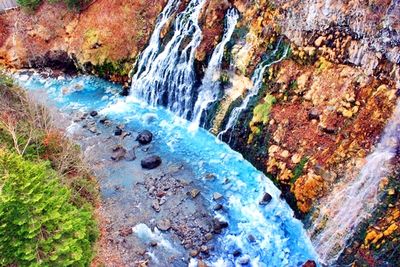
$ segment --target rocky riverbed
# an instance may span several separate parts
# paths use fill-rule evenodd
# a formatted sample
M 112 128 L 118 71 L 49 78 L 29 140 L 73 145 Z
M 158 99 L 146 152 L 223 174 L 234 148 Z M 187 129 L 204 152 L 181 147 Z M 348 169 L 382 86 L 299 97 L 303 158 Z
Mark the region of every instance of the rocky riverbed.
M 208 258 L 213 252 L 214 246 L 212 239 L 215 233 L 220 233 L 225 225 L 213 217 L 210 211 L 214 207 L 209 207 L 201 193 L 202 187 L 196 182 L 197 178 L 188 165 L 161 157 L 161 163 L 145 169 L 143 163 L 151 161 L 159 157 L 156 149 L 151 142 L 140 142 L 141 132 L 148 133 L 142 129 L 134 129 L 128 128 L 124 125 L 101 116 L 95 111 L 86 112 L 72 111 L 60 115 L 55 113 L 57 126 L 61 128 L 67 128 L 67 134 L 81 146 L 87 162 L 94 172 L 99 182 L 102 198 L 101 215 L 105 220 L 105 234 L 102 241 L 104 251 L 118 251 L 120 259 L 125 266 L 137 266 L 141 264 L 149 264 L 153 266 L 187 266 L 190 257 L 200 259 Z M 215 209 L 222 209 L 222 205 L 218 203 L 223 195 L 215 195 Z M 44 99 L 42 92 L 35 92 L 37 99 Z M 52 102 L 45 101 L 47 105 Z

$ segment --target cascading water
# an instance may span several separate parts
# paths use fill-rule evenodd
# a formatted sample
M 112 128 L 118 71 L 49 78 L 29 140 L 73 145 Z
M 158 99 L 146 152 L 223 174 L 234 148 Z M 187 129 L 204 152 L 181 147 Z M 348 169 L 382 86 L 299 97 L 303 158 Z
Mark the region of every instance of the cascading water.
M 149 63 L 153 62 L 160 51 L 161 47 L 161 43 L 160 36 L 162 30 L 166 25 L 176 11 L 179 5 L 180 1 L 174 0 L 170 0 L 167 4 L 162 12 L 159 16 L 157 20 L 155 28 L 153 32 L 149 41 L 149 45 L 146 48 L 141 54 L 137 64 L 137 69 L 132 81 L 137 81 L 139 77 L 147 75 L 150 70 L 152 65 Z
M 226 15 L 226 27 L 225 32 L 220 43 L 216 47 L 213 52 L 203 79 L 202 84 L 198 91 L 198 96 L 194 108 L 192 120 L 194 125 L 198 126 L 200 125 L 202 116 L 209 106 L 217 100 L 220 87 L 220 81 L 219 83 L 221 65 L 226 44 L 230 41 L 240 15 L 238 13 L 235 9 L 229 9 Z
M 174 32 L 172 37 L 160 53 L 156 47 L 160 47 L 160 30 L 156 31 L 151 38 L 149 46 L 154 48 L 148 48 L 148 55 L 141 58 L 138 64 L 139 68 L 132 81 L 132 91 L 153 105 L 163 105 L 181 117 L 188 118 L 193 108 L 194 85 L 196 80 L 194 65 L 194 60 L 196 49 L 199 45 L 202 39 L 202 32 L 198 23 L 200 12 L 206 0 L 191 0 L 183 12 L 179 13 L 174 23 Z M 160 24 L 165 23 L 165 19 L 159 19 L 159 23 L 155 29 L 163 28 Z M 167 11 L 170 6 L 175 7 L 174 1 L 170 0 L 167 6 Z M 174 13 L 164 11 L 163 18 Z
M 314 227 L 309 230 L 314 245 L 320 256 L 320 260 L 330 266 L 337 260 L 344 248 L 346 243 L 353 234 L 359 224 L 368 216 L 379 201 L 378 194 L 378 189 L 380 181 L 387 173 L 390 162 L 396 155 L 397 150 L 400 145 L 400 102 L 398 102 L 393 117 L 387 126 L 381 139 L 375 150 L 366 159 L 365 165 L 362 168 L 360 173 L 356 179 L 348 178 L 337 186 L 321 203 L 318 217 L 313 223 Z
M 287 55 L 289 47 L 285 47 L 283 53 L 280 58 L 274 61 L 274 59 L 281 48 L 282 42 L 281 38 L 277 43 L 276 47 L 271 53 L 266 60 L 262 61 L 258 66 L 255 71 L 252 78 L 253 86 L 243 100 L 240 106 L 236 107 L 232 110 L 230 114 L 229 119 L 224 129 L 217 135 L 220 140 L 228 131 L 232 131 L 231 132 L 228 142 L 229 144 L 231 140 L 232 132 L 238 121 L 239 117 L 243 111 L 247 109 L 249 103 L 252 98 L 257 95 L 262 86 L 264 74 L 267 68 L 283 60 Z

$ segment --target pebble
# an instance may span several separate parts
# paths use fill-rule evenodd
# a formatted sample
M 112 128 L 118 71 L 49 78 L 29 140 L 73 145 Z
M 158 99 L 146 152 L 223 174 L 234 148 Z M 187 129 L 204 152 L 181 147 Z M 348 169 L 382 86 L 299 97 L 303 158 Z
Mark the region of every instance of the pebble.
M 223 209 L 223 205 L 219 204 L 216 204 L 213 209 L 216 211 Z
M 157 222 L 157 228 L 162 231 L 168 231 L 171 227 L 171 221 L 168 219 L 164 219 Z
M 195 198 L 199 195 L 200 191 L 197 189 L 192 189 L 190 192 L 191 197 L 194 198 Z
M 213 195 L 213 199 L 216 201 L 222 199 L 223 197 L 223 195 L 217 192 L 216 191 Z

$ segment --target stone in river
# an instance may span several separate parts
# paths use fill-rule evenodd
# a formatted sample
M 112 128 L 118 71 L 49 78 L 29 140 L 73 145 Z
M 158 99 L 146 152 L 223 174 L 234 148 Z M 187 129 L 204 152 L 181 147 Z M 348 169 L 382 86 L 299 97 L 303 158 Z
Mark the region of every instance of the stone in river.
M 168 219 L 164 219 L 157 222 L 157 228 L 162 231 L 168 231 L 171 227 L 171 221 Z
M 136 141 L 137 141 L 142 145 L 146 145 L 150 143 L 151 143 L 152 139 L 153 139 L 153 135 L 150 131 L 146 130 L 145 130 L 141 132 L 136 139 Z
M 126 149 L 120 146 L 116 147 L 113 151 L 113 156 L 112 154 L 111 159 L 115 161 L 119 161 L 123 159 L 125 156 L 127 152 Z
M 99 114 L 98 113 L 97 111 L 91 111 L 90 114 L 90 116 L 95 117 Z
M 147 158 L 146 158 L 141 161 L 141 164 L 142 168 L 147 169 L 154 169 L 161 165 L 162 161 L 160 157 L 158 156 L 151 156 Z
M 268 193 L 265 193 L 262 199 L 259 203 L 261 205 L 266 205 L 272 200 L 272 196 Z
M 316 267 L 317 266 L 315 262 L 316 261 L 310 260 L 309 260 L 303 264 L 302 267 Z

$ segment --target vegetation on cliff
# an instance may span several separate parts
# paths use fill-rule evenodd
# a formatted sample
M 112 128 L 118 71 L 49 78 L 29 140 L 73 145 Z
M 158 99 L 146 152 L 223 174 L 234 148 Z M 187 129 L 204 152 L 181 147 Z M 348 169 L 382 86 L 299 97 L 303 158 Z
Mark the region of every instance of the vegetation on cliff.
M 21 265 L 50 266 L 69 265 L 86 266 L 90 264 L 93 256 L 93 247 L 98 235 L 97 224 L 93 215 L 94 207 L 97 203 L 98 191 L 97 186 L 89 171 L 85 167 L 80 156 L 79 148 L 73 144 L 58 131 L 51 126 L 51 119 L 47 110 L 30 99 L 25 92 L 13 85 L 12 80 L 0 74 L 0 226 L 0 265 Z
M 69 9 L 72 9 L 79 10 L 83 7 L 88 3 L 91 1 L 89 0 L 48 0 L 49 3 L 55 3 L 62 2 L 66 4 Z M 44 1 L 42 0 L 17 0 L 17 3 L 21 6 L 28 9 L 33 10 L 39 7 L 39 5 Z

